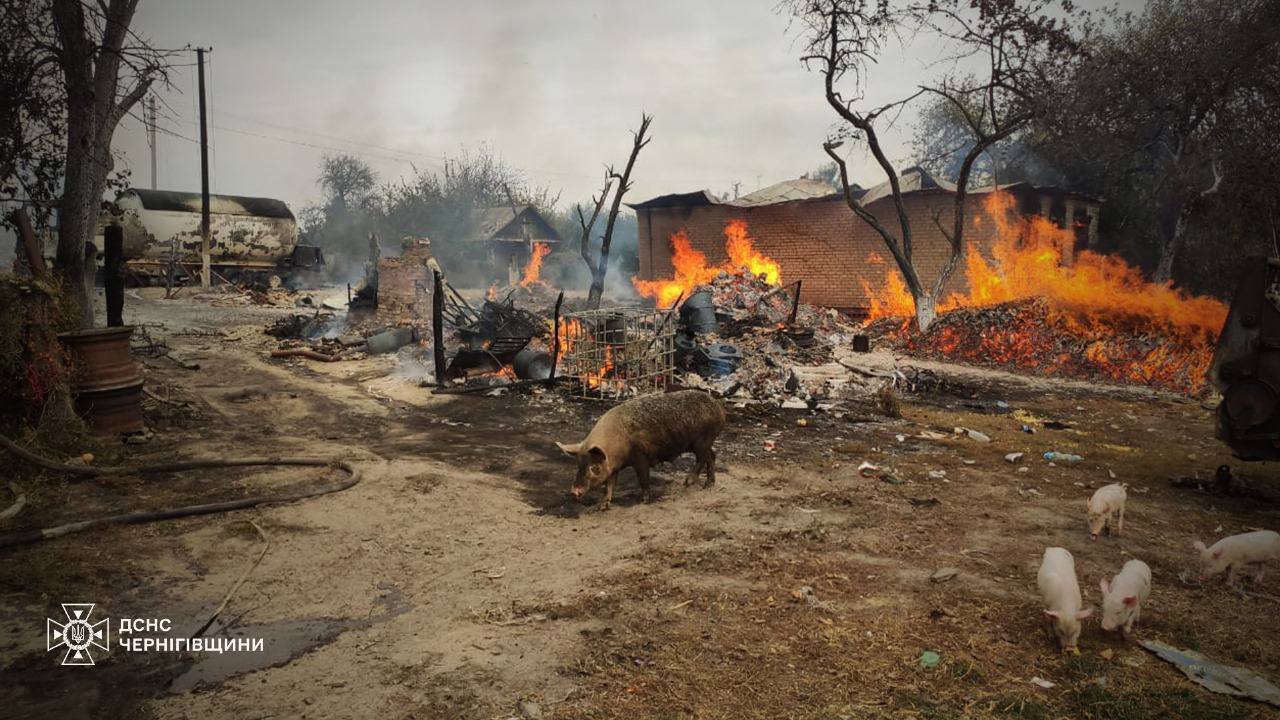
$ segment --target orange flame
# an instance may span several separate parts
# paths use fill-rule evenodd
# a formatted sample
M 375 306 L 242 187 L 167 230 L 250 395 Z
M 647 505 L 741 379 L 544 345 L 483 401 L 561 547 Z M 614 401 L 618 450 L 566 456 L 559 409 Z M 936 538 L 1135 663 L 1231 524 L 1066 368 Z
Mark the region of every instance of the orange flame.
M 498 296 L 498 282 L 495 280 L 486 292 L 486 300 L 496 300 Z
M 693 248 L 690 239 L 683 229 L 672 235 L 669 242 L 672 250 L 671 261 L 674 271 L 673 279 L 655 280 L 643 280 L 633 277 L 631 281 L 641 296 L 653 298 L 659 306 L 667 306 L 673 303 L 683 294 L 687 294 L 698 286 L 711 282 L 722 270 L 735 275 L 745 269 L 770 284 L 779 284 L 781 279 L 780 264 L 756 250 L 749 236 L 746 223 L 741 220 L 732 220 L 724 227 L 725 249 L 728 259 L 719 265 L 708 265 L 705 254 Z
M 551 246 L 546 243 L 534 243 L 532 249 L 529 262 L 524 269 L 522 278 L 518 286 L 525 287 L 535 282 L 541 282 L 540 277 L 540 271 L 544 257 L 551 252 Z
M 988 257 L 971 244 L 965 255 L 966 292 L 952 294 L 938 303 L 939 314 L 964 307 L 975 308 L 1042 297 L 1051 328 L 1011 327 L 992 328 L 979 339 L 963 338 L 955 328 L 943 328 L 927 341 L 931 349 L 949 357 L 971 356 L 976 359 L 1065 373 L 1084 362 L 1089 370 L 1117 380 L 1154 384 L 1194 392 L 1202 389 L 1216 336 L 1225 321 L 1227 307 L 1217 299 L 1186 294 L 1169 283 L 1147 282 L 1140 270 L 1116 256 L 1074 250 L 1075 228 L 1060 228 L 1043 216 L 1023 217 L 1015 211 L 1015 198 L 1005 193 L 991 193 L 975 223 L 992 223 L 996 232 Z M 885 282 L 877 291 L 862 283 L 870 298 L 870 318 L 913 316 L 915 305 L 896 267 L 886 267 Z M 1066 332 L 1089 343 L 1081 358 L 1052 354 L 1053 334 Z M 1117 340 L 1122 335 L 1160 335 L 1169 342 L 1140 350 Z M 885 265 L 882 258 L 874 258 L 872 264 Z

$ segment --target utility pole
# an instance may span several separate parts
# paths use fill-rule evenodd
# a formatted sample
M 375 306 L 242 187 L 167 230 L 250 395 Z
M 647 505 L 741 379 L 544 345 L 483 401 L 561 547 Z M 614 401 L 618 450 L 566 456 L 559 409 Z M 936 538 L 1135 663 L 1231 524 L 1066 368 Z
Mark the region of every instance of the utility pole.
M 198 81 L 200 128 L 201 186 L 201 288 L 209 288 L 211 275 L 210 258 L 210 211 L 206 106 L 206 96 L 204 62 L 205 48 L 197 48 L 198 64 Z
M 741 182 L 736 180 L 733 184 L 734 196 L 735 201 L 739 196 Z
M 157 112 L 155 95 L 151 94 L 149 103 L 150 107 L 148 130 L 150 149 L 151 173 L 151 190 L 157 190 L 157 146 L 156 142 L 157 134 Z

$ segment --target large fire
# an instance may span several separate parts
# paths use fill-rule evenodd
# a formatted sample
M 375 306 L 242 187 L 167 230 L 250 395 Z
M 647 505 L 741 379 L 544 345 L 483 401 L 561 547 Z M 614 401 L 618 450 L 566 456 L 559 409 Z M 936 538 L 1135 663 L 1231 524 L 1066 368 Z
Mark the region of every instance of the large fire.
M 1041 216 L 1023 217 L 1014 211 L 1014 199 L 1006 193 L 991 193 L 985 201 L 983 215 L 975 219 L 981 232 L 983 223 L 994 223 L 995 239 L 987 256 L 971 245 L 966 252 L 964 269 L 967 292 L 951 294 L 939 303 L 939 315 L 962 308 L 973 309 L 1036 299 L 1036 310 L 1023 317 L 1010 317 L 1006 323 L 976 332 L 942 315 L 927 336 L 909 340 L 908 345 L 925 347 L 946 357 L 994 362 L 1067 374 L 1095 374 L 1118 380 L 1157 385 L 1190 392 L 1202 391 L 1216 338 L 1226 318 L 1227 306 L 1216 299 L 1189 295 L 1165 283 L 1149 283 L 1138 269 L 1116 256 L 1072 250 L 1075 240 L 1074 228 L 1060 228 Z M 898 270 L 878 257 L 872 261 L 885 266 L 885 281 L 875 292 L 864 282 L 870 298 L 870 318 L 913 316 L 914 304 Z M 1072 337 L 1079 352 L 1063 352 L 1058 336 Z
M 772 284 L 780 284 L 781 270 L 779 264 L 756 250 L 748 234 L 747 224 L 740 220 L 732 220 L 724 227 L 726 261 L 718 265 L 709 265 L 705 254 L 693 248 L 690 240 L 684 230 L 680 230 L 670 237 L 671 260 L 674 270 L 674 278 L 648 281 L 632 277 L 632 282 L 640 295 L 654 299 L 659 306 L 668 306 L 700 285 L 708 283 L 723 271 L 736 274 L 744 269 Z
M 530 259 L 523 272 L 522 278 L 519 283 L 519 287 L 526 287 L 535 282 L 541 282 L 540 277 L 540 272 L 543 260 L 546 255 L 551 252 L 551 246 L 546 243 L 534 243 L 532 249 Z

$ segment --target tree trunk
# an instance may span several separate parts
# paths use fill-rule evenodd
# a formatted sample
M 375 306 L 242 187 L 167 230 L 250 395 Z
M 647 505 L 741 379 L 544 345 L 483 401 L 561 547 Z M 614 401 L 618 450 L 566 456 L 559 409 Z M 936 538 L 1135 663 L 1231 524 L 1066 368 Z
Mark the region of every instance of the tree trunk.
M 928 330 L 931 325 L 937 317 L 936 300 L 930 293 L 924 293 L 913 298 L 915 306 L 915 315 L 919 331 L 923 333 Z
M 1183 203 L 1179 208 L 1173 226 L 1161 243 L 1159 259 L 1152 276 L 1153 281 L 1157 283 L 1169 282 L 1172 278 L 1173 266 L 1184 237 L 1187 221 L 1189 204 Z
M 136 84 L 117 103 L 117 94 L 123 46 L 138 0 L 114 0 L 100 4 L 103 25 L 100 38 L 94 37 L 85 17 L 86 6 L 78 0 L 54 0 L 51 6 L 60 44 L 58 59 L 66 83 L 67 149 L 63 194 L 59 206 L 58 242 L 55 267 L 65 280 L 65 287 L 80 310 L 85 327 L 93 325 L 91 278 L 86 279 L 85 251 L 96 227 L 107 178 L 113 168 L 111 141 L 120 118 L 145 94 L 151 83 L 150 72 L 140 75 Z

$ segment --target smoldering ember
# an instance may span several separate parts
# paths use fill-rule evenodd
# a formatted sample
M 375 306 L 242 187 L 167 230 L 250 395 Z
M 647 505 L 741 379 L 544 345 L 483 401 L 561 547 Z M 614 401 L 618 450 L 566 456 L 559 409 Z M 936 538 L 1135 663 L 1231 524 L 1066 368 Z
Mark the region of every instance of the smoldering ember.
M 130 0 L 0 0 L 0 590 L 0 718 L 805 718 L 1280 718 L 1280 500 L 1280 5 L 1273 0 L 939 0 L 658 3 L 269 3 Z

